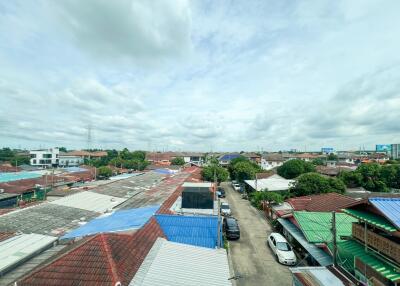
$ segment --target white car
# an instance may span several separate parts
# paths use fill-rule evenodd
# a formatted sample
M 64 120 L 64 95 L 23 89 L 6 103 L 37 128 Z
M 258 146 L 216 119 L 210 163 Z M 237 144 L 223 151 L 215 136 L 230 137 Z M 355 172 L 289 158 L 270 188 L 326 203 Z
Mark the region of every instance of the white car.
M 222 202 L 220 206 L 220 209 L 221 215 L 228 216 L 232 215 L 231 214 L 231 210 L 229 204 L 225 202 Z
M 287 265 L 296 265 L 297 261 L 296 256 L 292 249 L 290 245 L 282 235 L 278 233 L 271 233 L 268 238 L 267 242 L 273 253 L 276 257 L 279 263 Z
M 239 191 L 240 191 L 240 185 L 237 183 L 233 184 L 233 186 L 234 190 Z

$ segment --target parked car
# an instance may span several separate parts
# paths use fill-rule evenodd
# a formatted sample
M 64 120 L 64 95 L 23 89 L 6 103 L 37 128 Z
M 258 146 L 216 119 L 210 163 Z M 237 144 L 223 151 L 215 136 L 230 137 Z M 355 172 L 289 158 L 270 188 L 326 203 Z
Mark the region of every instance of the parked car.
M 228 239 L 239 239 L 240 237 L 240 229 L 238 223 L 236 219 L 232 217 L 225 217 L 223 221 L 223 231 L 224 231 L 227 238 Z
M 271 249 L 276 258 L 279 263 L 287 265 L 295 265 L 297 262 L 296 256 L 292 248 L 285 238 L 279 233 L 271 233 L 267 239 L 268 245 Z
M 233 186 L 234 190 L 239 191 L 240 191 L 240 184 L 237 183 L 233 184 Z
M 231 214 L 231 210 L 229 204 L 225 202 L 222 202 L 220 206 L 220 209 L 221 215 L 228 216 L 232 215 Z
M 224 198 L 226 197 L 225 190 L 223 188 L 219 187 L 217 193 L 219 198 Z

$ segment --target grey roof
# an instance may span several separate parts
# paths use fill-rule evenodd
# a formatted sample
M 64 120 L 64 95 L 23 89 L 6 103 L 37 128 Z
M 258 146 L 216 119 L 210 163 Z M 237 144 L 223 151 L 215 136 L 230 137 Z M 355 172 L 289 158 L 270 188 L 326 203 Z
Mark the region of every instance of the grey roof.
M 298 267 L 296 268 L 289 268 L 289 270 L 293 273 L 295 277 L 299 277 L 306 278 L 312 285 L 327 286 L 344 286 L 345 284 L 328 269 L 325 267 Z M 308 280 L 312 280 L 312 282 L 310 281 Z
M 61 245 L 61 244 L 52 247 L 29 259 L 24 263 L 13 268 L 4 275 L 0 277 L 0 285 L 10 285 L 17 280 L 23 276 L 27 274 L 36 267 L 54 257 L 60 253 L 63 249 L 67 247 L 67 245 Z
M 16 232 L 46 234 L 56 236 L 62 235 L 66 231 L 78 227 L 82 221 L 87 221 L 98 216 L 99 213 L 80 209 L 47 203 L 43 203 L 32 207 L 26 208 L 16 211 L 10 212 L 0 216 L 0 232 L 9 231 Z
M 0 274 L 5 273 L 20 263 L 42 251 L 51 246 L 57 239 L 55 237 L 37 234 L 24 234 L 20 235 L 14 236 L 6 240 L 0 242 Z
M 284 229 L 286 229 L 297 242 L 313 257 L 321 266 L 325 266 L 332 265 L 333 263 L 332 257 L 314 244 L 308 242 L 299 228 L 288 220 L 282 218 L 278 218 L 278 222 L 282 225 Z
M 132 286 L 184 286 L 188 285 L 195 286 L 201 286 L 205 285 L 212 286 L 225 286 L 232 285 L 229 279 L 230 275 L 227 254 L 224 249 L 213 249 L 200 247 L 168 241 L 163 238 L 158 238 L 129 285 Z
M 20 196 L 18 194 L 6 193 L 0 193 L 0 200 L 8 199 L 11 198 Z
M 49 203 L 61 206 L 77 208 L 89 211 L 104 213 L 123 203 L 126 199 L 97 193 L 88 191 L 78 193 L 55 200 Z

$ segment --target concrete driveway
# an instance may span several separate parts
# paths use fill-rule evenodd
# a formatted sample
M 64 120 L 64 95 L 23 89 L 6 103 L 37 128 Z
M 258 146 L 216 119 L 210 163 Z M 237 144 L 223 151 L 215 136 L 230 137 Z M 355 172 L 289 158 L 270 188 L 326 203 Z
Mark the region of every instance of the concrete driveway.
M 239 193 L 232 188 L 230 182 L 220 184 L 226 190 L 226 199 L 229 203 L 232 211 L 232 216 L 238 219 L 241 232 L 241 238 L 236 241 L 230 241 L 230 248 L 233 267 L 236 275 L 240 274 L 242 277 L 235 282 L 239 286 L 258 286 L 262 285 L 275 286 L 290 286 L 292 281 L 290 272 L 287 267 L 280 264 L 276 261 L 266 243 L 267 235 L 272 232 L 272 228 L 263 216 L 263 215 L 250 205 L 249 201 L 242 199 Z

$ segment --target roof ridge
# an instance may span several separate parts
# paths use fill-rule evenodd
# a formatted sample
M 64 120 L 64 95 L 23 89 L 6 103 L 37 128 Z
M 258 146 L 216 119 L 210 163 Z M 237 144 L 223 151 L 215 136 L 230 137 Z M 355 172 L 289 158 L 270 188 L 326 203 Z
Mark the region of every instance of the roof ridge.
M 100 236 L 100 240 L 101 242 L 107 257 L 109 264 L 112 276 L 114 285 L 120 281 L 118 273 L 117 267 L 114 260 L 112 256 L 112 251 L 109 246 L 107 239 L 106 241 L 106 236 L 105 234 L 101 234 Z

